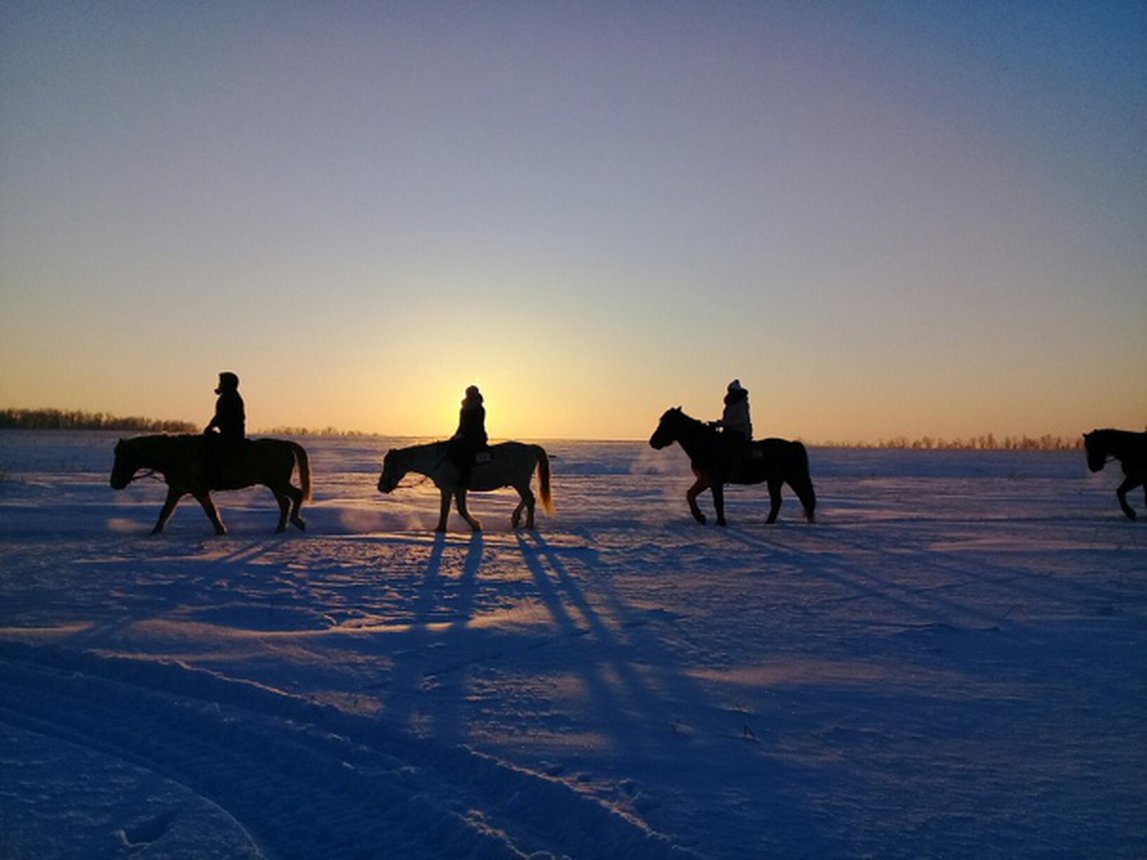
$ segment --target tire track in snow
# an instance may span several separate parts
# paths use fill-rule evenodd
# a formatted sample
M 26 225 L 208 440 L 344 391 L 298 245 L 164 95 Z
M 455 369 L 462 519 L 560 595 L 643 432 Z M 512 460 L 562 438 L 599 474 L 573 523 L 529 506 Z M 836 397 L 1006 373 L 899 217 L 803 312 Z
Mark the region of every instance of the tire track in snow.
M 577 792 L 560 781 L 516 768 L 465 748 L 441 746 L 394 730 L 377 720 L 349 715 L 251 684 L 172 664 L 146 663 L 9 643 L 0 645 L 0 722 L 73 743 L 130 762 L 181 784 L 230 813 L 270 857 L 440 857 L 513 858 L 543 852 L 580 857 L 690 856 L 636 821 Z

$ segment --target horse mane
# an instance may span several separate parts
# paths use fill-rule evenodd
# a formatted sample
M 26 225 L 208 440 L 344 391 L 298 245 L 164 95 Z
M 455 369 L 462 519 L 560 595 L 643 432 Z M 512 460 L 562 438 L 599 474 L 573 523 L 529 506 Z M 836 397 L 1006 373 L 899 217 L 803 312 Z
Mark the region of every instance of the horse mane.
M 678 406 L 668 410 L 667 414 L 674 414 L 696 431 L 702 431 L 715 436 L 717 432 L 716 429 L 706 422 L 691 416 L 684 412 L 682 407 Z
M 1100 428 L 1084 434 L 1085 447 L 1089 447 L 1093 441 L 1110 443 L 1116 441 L 1134 442 L 1147 439 L 1147 432 L 1140 432 L 1123 430 L 1111 428 Z
M 142 448 L 153 449 L 157 447 L 168 448 L 173 444 L 178 445 L 186 445 L 196 441 L 202 441 L 205 437 L 201 434 L 176 434 L 160 433 L 131 437 L 123 441 L 127 442 Z

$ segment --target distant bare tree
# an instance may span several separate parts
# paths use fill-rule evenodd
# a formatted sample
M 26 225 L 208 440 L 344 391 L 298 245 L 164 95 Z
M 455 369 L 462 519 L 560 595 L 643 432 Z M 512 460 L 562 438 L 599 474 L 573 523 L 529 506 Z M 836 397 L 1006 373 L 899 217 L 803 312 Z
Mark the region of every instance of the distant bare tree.
M 104 413 L 94 413 L 77 410 L 39 409 L 0 409 L 0 429 L 49 430 L 99 430 L 135 432 L 197 433 L 198 426 L 187 421 L 149 419 L 140 417 L 119 417 Z

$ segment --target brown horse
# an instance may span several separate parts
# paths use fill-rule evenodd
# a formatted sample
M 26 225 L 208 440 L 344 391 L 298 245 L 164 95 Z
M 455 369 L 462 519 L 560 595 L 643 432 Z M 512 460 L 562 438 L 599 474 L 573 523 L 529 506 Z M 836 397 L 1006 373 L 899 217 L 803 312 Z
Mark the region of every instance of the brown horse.
M 302 502 L 311 498 L 311 478 L 308 457 L 302 446 L 290 441 L 274 439 L 244 440 L 242 449 L 233 456 L 215 449 L 216 440 L 200 435 L 152 435 L 120 440 L 115 448 L 115 459 L 110 480 L 112 488 L 118 490 L 125 488 L 140 470 L 161 474 L 168 486 L 167 497 L 151 534 L 160 533 L 182 497 L 190 494 L 200 503 L 218 535 L 227 533 L 209 493 L 213 490 L 231 490 L 257 485 L 266 486 L 273 493 L 281 509 L 277 532 L 284 532 L 288 520 L 301 530 L 306 526 L 299 513 Z M 291 478 L 297 462 L 302 489 L 292 486 Z
M 438 488 L 441 496 L 440 515 L 436 531 L 445 532 L 451 499 L 456 499 L 458 512 L 474 532 L 481 531 L 481 524 L 467 511 L 466 490 L 488 491 L 510 486 L 517 490 L 521 500 L 512 514 L 511 525 L 516 529 L 520 525 L 522 511 L 526 511 L 526 529 L 535 529 L 535 496 L 530 487 L 533 474 L 537 468 L 541 502 L 547 513 L 552 511 L 549 458 L 542 446 L 511 442 L 493 445 L 486 450 L 472 468 L 469 485 L 463 486 L 457 465 L 449 457 L 449 442 L 437 442 L 387 451 L 378 484 L 381 493 L 391 493 L 409 471 L 427 476 Z
M 1125 478 L 1116 491 L 1119 504 L 1128 519 L 1135 521 L 1136 513 L 1127 501 L 1127 493 L 1138 486 L 1147 485 L 1147 433 L 1143 433 L 1110 429 L 1103 429 L 1084 434 L 1088 466 L 1092 472 L 1099 472 L 1110 459 L 1120 460 Z
M 767 524 L 775 523 L 782 503 L 781 490 L 784 483 L 789 484 L 803 504 L 805 517 L 810 522 L 814 521 L 816 497 L 810 476 L 807 452 L 803 443 L 776 438 L 750 442 L 743 466 L 730 474 L 717 431 L 712 427 L 687 415 L 679 407 L 665 411 L 649 441 L 650 446 L 659 450 L 678 442 L 689 457 L 696 480 L 686 494 L 691 514 L 700 524 L 707 522 L 697 503 L 697 496 L 711 488 L 718 525 L 726 525 L 724 513 L 724 483 L 747 484 L 767 483 L 771 504 Z

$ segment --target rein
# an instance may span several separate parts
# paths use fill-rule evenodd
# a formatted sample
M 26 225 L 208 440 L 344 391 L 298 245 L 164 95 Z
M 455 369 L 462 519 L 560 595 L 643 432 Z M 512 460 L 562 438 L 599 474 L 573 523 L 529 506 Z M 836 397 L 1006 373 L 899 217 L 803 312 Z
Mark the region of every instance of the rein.
M 402 463 L 405 468 L 403 476 L 395 485 L 395 489 L 420 487 L 428 481 L 432 480 L 431 474 L 437 472 L 442 465 L 446 463 L 449 457 L 449 449 L 445 448 L 445 453 L 429 466 L 415 465 L 408 462 Z M 429 448 L 442 443 L 430 443 L 425 446 L 413 446 L 403 449 L 399 449 L 396 453 L 407 455 L 423 447 Z M 411 483 L 404 483 L 413 475 L 418 475 L 419 479 Z M 417 459 L 404 456 L 404 460 Z
M 417 472 L 408 471 L 399 482 L 395 485 L 395 489 L 404 488 L 415 488 L 421 486 L 430 480 L 428 476 Z M 411 483 L 405 483 L 413 474 L 419 477 Z

